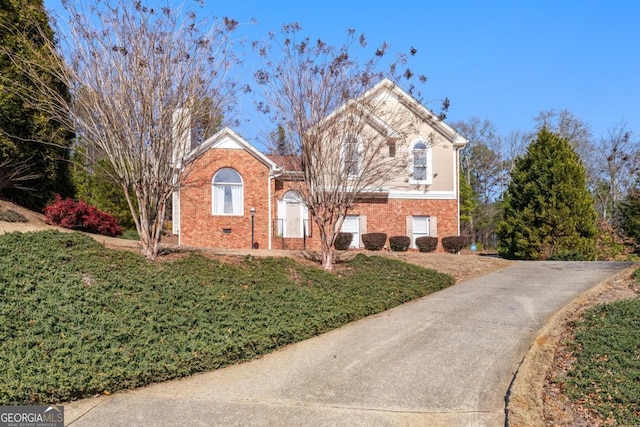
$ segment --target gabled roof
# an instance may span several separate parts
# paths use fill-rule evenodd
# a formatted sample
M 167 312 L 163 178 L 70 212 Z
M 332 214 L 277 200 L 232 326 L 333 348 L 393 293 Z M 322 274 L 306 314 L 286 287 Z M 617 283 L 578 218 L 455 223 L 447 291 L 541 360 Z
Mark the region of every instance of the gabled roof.
M 212 136 L 207 139 L 187 156 L 187 163 L 204 154 L 208 150 L 221 148 L 236 149 L 244 149 L 263 164 L 272 170 L 280 170 L 279 165 L 264 154 L 234 131 L 228 127 L 225 127 Z
M 270 154 L 266 156 L 278 165 L 282 169 L 287 172 L 302 172 L 301 161 L 301 157 L 297 155 L 288 155 Z
M 464 147 L 469 141 L 446 123 L 435 115 L 434 113 L 419 102 L 412 96 L 388 78 L 385 78 L 370 89 L 365 92 L 361 97 L 366 98 L 370 96 L 379 96 L 383 91 L 390 92 L 397 98 L 399 102 L 423 120 L 429 122 L 432 127 L 455 146 Z

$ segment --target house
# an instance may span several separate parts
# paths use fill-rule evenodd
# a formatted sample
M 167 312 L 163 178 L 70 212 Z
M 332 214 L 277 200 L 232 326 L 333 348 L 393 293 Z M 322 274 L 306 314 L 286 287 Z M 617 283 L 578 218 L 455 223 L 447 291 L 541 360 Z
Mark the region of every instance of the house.
M 173 232 L 179 236 L 179 245 L 216 248 L 316 249 L 320 247 L 316 230 L 307 208 L 294 190 L 301 171 L 292 168 L 289 156 L 268 156 L 261 152 L 228 127 L 224 128 L 195 148 L 188 162 L 189 170 L 173 200 Z M 387 103 L 418 119 L 414 128 L 402 138 L 395 138 L 384 155 L 390 157 L 405 155 L 408 160 L 405 174 L 400 174 L 372 191 L 362 192 L 353 208 L 344 219 L 342 231 L 353 233 L 352 247 L 362 247 L 362 235 L 369 232 L 385 232 L 388 236 L 405 235 L 410 237 L 414 248 L 416 238 L 422 236 L 442 237 L 459 235 L 459 152 L 468 141 L 390 80 L 386 79 L 370 90 L 393 101 Z M 367 119 L 370 123 L 368 131 L 394 134 L 394 128 L 374 113 L 369 113 Z M 357 167 L 357 162 L 347 168 Z

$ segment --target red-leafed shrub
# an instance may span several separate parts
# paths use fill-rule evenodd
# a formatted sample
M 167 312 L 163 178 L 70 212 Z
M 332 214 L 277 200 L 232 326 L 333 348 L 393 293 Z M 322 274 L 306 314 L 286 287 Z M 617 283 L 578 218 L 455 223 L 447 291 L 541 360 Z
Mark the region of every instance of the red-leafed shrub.
M 362 241 L 365 249 L 373 251 L 378 251 L 382 249 L 386 243 L 387 239 L 387 233 L 368 233 L 362 235 Z
M 81 200 L 77 201 L 70 198 L 62 199 L 60 195 L 56 195 L 55 201 L 44 209 L 45 218 L 47 223 L 57 225 L 65 228 L 113 237 L 120 236 L 123 232 L 116 218 L 109 214 L 101 211 Z

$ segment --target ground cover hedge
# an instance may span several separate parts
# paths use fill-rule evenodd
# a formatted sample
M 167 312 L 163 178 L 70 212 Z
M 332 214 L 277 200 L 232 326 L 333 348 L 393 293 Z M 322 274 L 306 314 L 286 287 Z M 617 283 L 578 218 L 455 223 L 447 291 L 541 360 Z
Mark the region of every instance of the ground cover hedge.
M 626 301 L 620 301 L 595 307 L 586 313 L 583 320 L 577 324 L 573 349 L 577 359 L 569 373 L 566 384 L 567 393 L 574 400 L 579 401 L 589 408 L 599 413 L 603 419 L 613 422 L 609 425 L 640 425 L 640 315 L 640 298 Z M 634 277 L 640 284 L 640 269 L 634 273 Z
M 234 263 L 222 262 L 195 254 L 173 261 L 151 262 L 134 253 L 107 249 L 82 233 L 37 232 L 0 235 L 0 401 L 2 405 L 50 403 L 77 399 L 189 375 L 255 357 L 290 343 L 302 340 L 454 284 L 450 276 L 391 259 L 359 255 L 332 274 L 318 267 L 283 258 L 240 258 Z

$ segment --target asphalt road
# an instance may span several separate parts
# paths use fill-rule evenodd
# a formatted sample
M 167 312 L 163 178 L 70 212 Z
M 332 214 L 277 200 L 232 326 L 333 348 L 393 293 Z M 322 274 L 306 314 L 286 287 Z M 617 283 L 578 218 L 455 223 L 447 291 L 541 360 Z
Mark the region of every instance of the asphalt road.
M 517 262 L 502 270 L 461 283 L 442 291 L 306 341 L 293 345 L 257 360 L 208 373 L 109 396 L 75 402 L 65 406 L 65 424 L 75 426 L 392 426 L 503 426 L 505 422 L 505 396 L 517 368 L 538 332 L 551 316 L 579 295 L 628 267 L 628 263 L 590 262 Z

